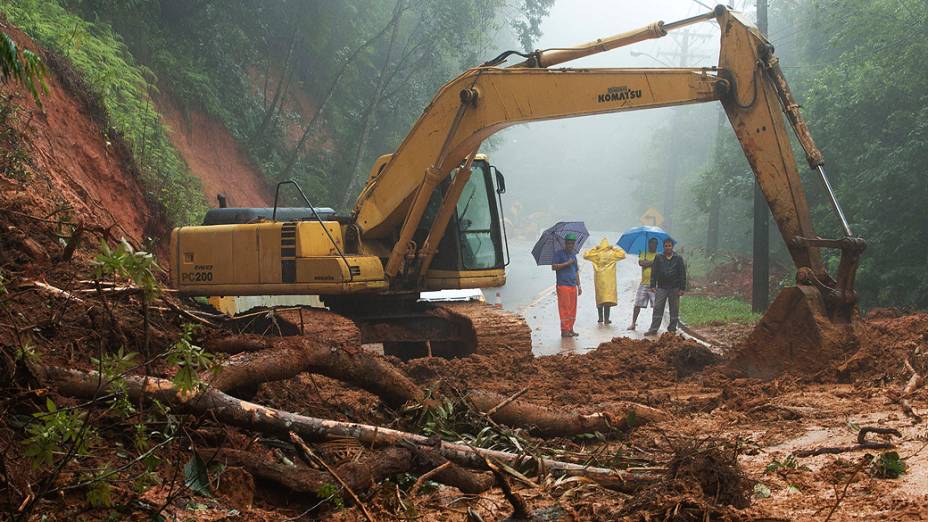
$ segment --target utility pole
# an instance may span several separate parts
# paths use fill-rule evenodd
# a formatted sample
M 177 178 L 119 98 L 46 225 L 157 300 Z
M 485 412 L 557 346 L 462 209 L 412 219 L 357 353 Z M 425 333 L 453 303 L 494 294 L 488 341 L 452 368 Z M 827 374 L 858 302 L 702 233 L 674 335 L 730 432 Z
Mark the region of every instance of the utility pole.
M 752 300 L 752 310 L 756 313 L 762 313 L 766 311 L 769 301 L 769 234 L 768 205 L 756 177 L 754 187 L 753 222 Z M 757 27 L 765 37 L 768 31 L 767 0 L 756 0 L 757 16 Z

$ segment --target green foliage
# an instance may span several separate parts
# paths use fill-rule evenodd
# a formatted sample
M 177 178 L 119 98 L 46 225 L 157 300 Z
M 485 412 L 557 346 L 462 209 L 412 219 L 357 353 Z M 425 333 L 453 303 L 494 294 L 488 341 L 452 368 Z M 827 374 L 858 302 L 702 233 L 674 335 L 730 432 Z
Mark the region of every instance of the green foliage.
M 434 407 L 425 409 L 420 424 L 423 434 L 428 435 L 437 435 L 449 437 L 454 437 L 458 434 L 452 429 L 455 415 L 455 404 L 448 397 L 444 398 Z
M 155 275 L 155 271 L 161 270 L 152 254 L 142 251 L 137 251 L 123 238 L 114 249 L 105 241 L 101 241 L 100 250 L 93 261 L 97 278 L 111 277 L 115 279 L 123 279 L 133 283 L 138 287 L 142 289 L 147 299 L 153 299 L 160 291 L 160 286 Z
M 199 372 L 203 370 L 217 371 L 218 367 L 215 363 L 213 355 L 202 348 L 193 344 L 191 340 L 197 326 L 188 323 L 183 325 L 181 337 L 172 347 L 167 356 L 167 361 L 171 364 L 178 366 L 178 370 L 172 381 L 179 391 L 183 393 L 189 393 L 197 391 L 204 384 L 200 381 Z
M 928 307 L 928 274 L 923 268 L 928 255 L 928 224 L 923 209 L 928 200 L 928 188 L 923 179 L 924 165 L 928 164 L 928 79 L 924 67 L 924 57 L 928 50 L 928 41 L 922 37 L 928 29 L 928 3 L 890 0 L 850 0 L 841 3 L 807 0 L 796 9 L 795 15 L 825 20 L 841 18 L 842 23 L 808 28 L 796 46 L 799 61 L 816 65 L 800 68 L 791 75 L 802 88 L 802 102 L 814 133 L 828 163 L 828 171 L 854 232 L 868 240 L 857 281 L 862 304 Z M 822 236 L 839 235 L 837 221 L 823 197 L 817 197 L 816 222 L 828 224 Z
M 761 316 L 752 312 L 750 304 L 739 299 L 730 297 L 713 297 L 689 295 L 685 295 L 681 298 L 680 311 L 681 318 L 690 326 L 698 326 L 707 325 L 715 322 L 749 324 L 754 324 Z
M 0 33 L 0 80 L 5 81 L 12 79 L 22 84 L 30 93 L 37 104 L 41 107 L 40 90 L 47 94 L 48 88 L 45 79 L 47 72 L 46 68 L 40 57 L 36 55 L 27 49 L 20 50 L 13 39 L 4 33 Z
M 709 256 L 701 249 L 694 249 L 692 250 L 687 250 L 685 258 L 687 275 L 688 279 L 705 279 L 716 265 L 716 260 L 714 256 Z
M 483 62 L 500 52 L 498 47 L 508 35 L 529 49 L 540 33 L 540 22 L 554 0 L 441 0 L 409 1 L 345 0 L 337 2 L 266 2 L 258 0 L 183 2 L 156 0 L 117 2 L 110 0 L 60 0 L 87 19 L 106 21 L 120 34 L 135 57 L 158 73 L 159 83 L 182 107 L 203 110 L 222 121 L 270 182 L 294 177 L 316 201 L 338 206 L 353 180 L 365 178 L 374 157 L 395 149 L 440 85 L 467 68 Z M 288 171 L 294 152 L 294 133 L 301 133 L 350 56 L 354 56 L 336 87 L 336 94 L 321 113 L 305 148 Z M 389 50 L 390 30 L 354 55 L 352 51 L 382 31 L 398 4 L 402 10 L 393 50 Z M 368 125 L 367 113 L 382 70 L 386 73 L 383 96 Z M 287 85 L 286 103 L 274 104 L 279 85 Z M 309 104 L 297 101 L 308 93 Z
M 97 479 L 92 482 L 86 493 L 86 499 L 91 506 L 97 508 L 108 508 L 113 506 L 112 492 L 113 492 L 111 484 L 102 477 L 108 476 L 113 473 L 109 470 L 104 470 Z
M 759 482 L 755 484 L 753 490 L 753 494 L 754 498 L 759 499 L 767 498 L 771 497 L 771 492 L 770 487 L 762 483 Z
M 205 497 L 212 497 L 209 487 L 209 480 L 207 466 L 199 456 L 194 454 L 189 461 L 185 464 L 184 469 L 185 486 L 195 493 Z
M 345 508 L 344 500 L 340 494 L 341 490 L 339 486 L 329 483 L 324 483 L 316 493 L 317 497 L 330 503 L 339 510 Z
M 35 349 L 35 347 L 29 339 L 24 339 L 23 344 L 17 348 L 15 355 L 16 361 L 24 361 L 33 363 L 38 361 L 38 355 Z
M 871 472 L 875 477 L 882 478 L 889 478 L 891 479 L 900 477 L 907 469 L 905 459 L 901 458 L 897 452 L 893 451 L 887 451 L 880 454 L 873 462 L 871 466 Z
M 0 171 L 16 180 L 26 181 L 30 178 L 29 161 L 29 155 L 26 149 L 22 146 L 20 134 L 14 124 L 16 116 L 16 106 L 7 99 L 0 99 Z
M 772 3 L 770 38 L 815 140 L 824 155 L 828 174 L 853 230 L 868 242 L 855 283 L 863 306 L 928 307 L 928 272 L 922 269 L 928 257 L 928 223 L 922 210 L 928 202 L 928 186 L 921 180 L 928 159 L 928 76 L 924 72 L 924 57 L 928 51 L 928 40 L 922 37 L 928 29 L 928 3 L 891 0 L 800 0 Z M 723 196 L 720 246 L 725 250 L 750 251 L 752 179 L 738 144 L 729 131 L 725 131 L 694 186 L 700 217 L 705 215 L 713 198 Z M 818 181 L 800 158 L 799 170 L 812 212 L 814 227 L 819 236 L 837 238 L 844 234 Z M 700 219 L 684 224 L 685 234 L 702 235 L 706 229 Z M 826 265 L 833 270 L 838 261 L 835 251 L 824 250 Z M 782 253 L 783 241 L 774 238 L 774 248 Z M 777 237 L 774 226 L 770 235 Z
M 141 170 L 142 181 L 150 195 L 165 206 L 169 217 L 176 225 L 198 222 L 206 208 L 199 182 L 190 175 L 186 166 L 169 141 L 159 115 L 151 100 L 151 95 L 155 90 L 153 73 L 145 67 L 136 64 L 120 38 L 106 25 L 89 22 L 68 12 L 55 0 L 11 0 L 0 4 L 0 9 L 8 19 L 45 45 L 68 59 L 102 99 L 112 125 L 130 143 Z
M 98 367 L 104 382 L 109 384 L 108 388 L 114 396 L 111 405 L 113 409 L 125 417 L 135 413 L 135 407 L 128 398 L 127 387 L 124 374 L 137 365 L 138 354 L 134 352 L 127 352 L 121 347 L 113 354 L 105 354 L 100 358 L 91 357 L 93 364 Z
M 34 468 L 52 465 L 56 454 L 64 453 L 73 445 L 77 455 L 86 455 L 95 432 L 89 427 L 83 428 L 86 413 L 69 410 L 59 410 L 51 398 L 46 398 L 46 412 L 41 411 L 33 414 L 34 420 L 26 428 L 28 437 L 22 442 L 24 446 L 24 455 L 30 458 Z
M 772 473 L 781 470 L 795 470 L 810 471 L 807 465 L 800 465 L 798 461 L 794 455 L 790 454 L 781 460 L 775 459 L 765 467 L 765 473 Z

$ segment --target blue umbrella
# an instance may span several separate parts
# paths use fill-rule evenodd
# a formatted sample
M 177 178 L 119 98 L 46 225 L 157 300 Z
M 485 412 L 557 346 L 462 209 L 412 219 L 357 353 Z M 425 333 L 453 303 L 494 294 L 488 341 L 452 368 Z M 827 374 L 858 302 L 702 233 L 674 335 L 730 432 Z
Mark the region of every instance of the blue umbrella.
M 544 231 L 532 250 L 532 254 L 538 265 L 552 265 L 555 252 L 564 248 L 565 237 L 568 233 L 572 233 L 576 235 L 575 249 L 578 251 L 583 243 L 589 236 L 588 230 L 583 222 L 558 222 L 558 223 Z
M 640 253 L 647 250 L 647 243 L 652 238 L 657 238 L 659 244 L 658 251 L 660 251 L 660 245 L 664 239 L 669 238 L 675 245 L 676 242 L 668 233 L 659 227 L 653 226 L 641 226 L 627 229 L 617 241 L 617 245 L 623 249 L 628 253 L 634 255 L 640 255 Z

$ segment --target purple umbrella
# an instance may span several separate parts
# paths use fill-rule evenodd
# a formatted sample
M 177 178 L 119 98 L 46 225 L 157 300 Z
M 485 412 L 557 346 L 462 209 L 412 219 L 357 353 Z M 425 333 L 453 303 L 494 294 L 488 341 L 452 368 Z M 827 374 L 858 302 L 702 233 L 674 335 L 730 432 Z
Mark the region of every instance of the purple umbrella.
M 558 223 L 544 231 L 532 250 L 533 257 L 535 258 L 537 265 L 552 265 L 555 252 L 564 248 L 565 237 L 568 233 L 572 233 L 576 235 L 576 250 L 579 251 L 581 246 L 589 236 L 588 230 L 583 222 L 558 222 Z

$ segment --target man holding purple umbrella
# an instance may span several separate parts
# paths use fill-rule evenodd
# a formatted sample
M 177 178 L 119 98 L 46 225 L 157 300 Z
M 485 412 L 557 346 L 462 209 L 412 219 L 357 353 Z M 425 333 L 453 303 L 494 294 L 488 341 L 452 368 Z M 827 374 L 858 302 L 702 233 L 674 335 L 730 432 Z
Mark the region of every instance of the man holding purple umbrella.
M 569 231 L 564 237 L 564 247 L 554 253 L 552 268 L 556 273 L 556 290 L 560 320 L 561 337 L 575 337 L 580 335 L 573 330 L 576 318 L 577 302 L 577 297 L 583 293 L 580 285 L 579 270 L 575 250 L 577 235 Z

